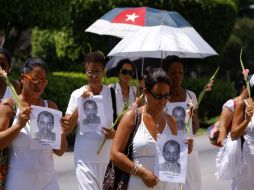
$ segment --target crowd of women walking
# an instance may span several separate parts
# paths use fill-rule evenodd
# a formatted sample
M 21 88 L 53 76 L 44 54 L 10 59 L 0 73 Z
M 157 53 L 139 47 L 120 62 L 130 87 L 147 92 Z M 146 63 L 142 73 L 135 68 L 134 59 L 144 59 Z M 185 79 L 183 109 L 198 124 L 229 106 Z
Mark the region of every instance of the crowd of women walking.
M 199 122 L 197 110 L 193 110 L 192 120 L 190 126 L 190 130 L 184 141 L 188 147 L 188 162 L 186 174 L 186 181 L 183 185 L 176 183 L 160 181 L 154 172 L 156 152 L 157 139 L 160 134 L 166 134 L 175 136 L 187 134 L 185 126 L 186 110 L 190 109 L 190 104 L 197 105 L 197 99 L 195 93 L 183 87 L 182 82 L 184 78 L 184 61 L 177 57 L 167 58 L 166 69 L 158 68 L 147 68 L 137 87 L 131 86 L 130 82 L 134 71 L 134 67 L 131 61 L 127 59 L 120 61 L 117 68 L 119 80 L 116 84 L 106 85 L 102 83 L 105 66 L 105 56 L 99 52 L 91 52 L 86 55 L 84 61 L 84 69 L 87 75 L 88 83 L 72 92 L 65 115 L 61 119 L 61 142 L 60 149 L 43 149 L 31 150 L 29 146 L 31 135 L 29 119 L 32 111 L 31 105 L 58 109 L 56 103 L 50 100 L 44 100 L 41 96 L 48 82 L 47 80 L 48 70 L 47 64 L 41 58 L 29 58 L 23 65 L 20 76 L 20 81 L 11 81 L 18 94 L 23 109 L 17 107 L 11 93 L 10 87 L 6 85 L 2 75 L 11 71 L 11 57 L 6 49 L 0 48 L 0 64 L 3 70 L 0 75 L 0 149 L 9 148 L 9 160 L 7 177 L 5 186 L 5 190 L 55 190 L 59 189 L 53 162 L 52 153 L 62 157 L 68 146 L 66 137 L 77 125 L 74 149 L 74 158 L 76 170 L 76 176 L 80 190 L 104 190 L 103 183 L 108 165 L 110 161 L 121 170 L 130 175 L 127 190 L 144 190 L 148 189 L 161 190 L 201 190 L 201 175 L 198 154 L 193 137 L 199 127 Z M 231 139 L 235 140 L 244 136 L 245 140 L 243 148 L 246 154 L 246 162 L 243 171 L 233 180 L 237 190 L 243 189 L 250 190 L 254 187 L 254 183 L 251 179 L 253 172 L 253 137 L 252 125 L 254 104 L 242 94 L 231 102 L 232 111 L 228 106 L 224 106 L 229 113 L 232 124 L 222 124 L 226 117 L 221 117 L 222 131 L 217 143 L 222 145 L 227 135 L 227 129 L 231 127 Z M 80 115 L 78 109 L 78 100 L 81 96 L 85 99 L 97 95 L 103 96 L 103 106 L 95 109 L 103 109 L 105 120 L 100 124 L 102 129 L 101 133 L 96 132 L 84 133 L 80 127 Z M 111 128 L 113 122 L 127 103 L 131 107 L 123 116 L 118 125 L 116 130 Z M 130 139 L 132 139 L 132 160 L 127 156 L 125 151 Z M 107 139 L 100 153 L 96 153 L 103 139 Z M 250 82 L 252 90 L 254 83 L 254 77 Z M 136 122 L 136 113 L 141 116 Z M 141 102 L 138 97 L 145 94 Z M 135 129 L 133 139 L 131 137 Z

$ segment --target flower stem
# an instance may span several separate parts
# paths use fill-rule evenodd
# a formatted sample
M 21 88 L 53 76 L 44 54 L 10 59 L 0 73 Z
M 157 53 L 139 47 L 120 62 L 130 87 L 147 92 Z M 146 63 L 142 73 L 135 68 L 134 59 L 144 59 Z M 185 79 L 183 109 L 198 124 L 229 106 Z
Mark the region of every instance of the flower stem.
M 248 76 L 246 75 L 244 75 L 244 79 L 246 83 L 247 87 L 247 89 L 249 97 L 251 97 L 250 86 L 248 79 Z M 242 59 L 242 50 L 241 48 L 240 55 L 240 62 L 243 72 L 245 70 L 244 65 Z

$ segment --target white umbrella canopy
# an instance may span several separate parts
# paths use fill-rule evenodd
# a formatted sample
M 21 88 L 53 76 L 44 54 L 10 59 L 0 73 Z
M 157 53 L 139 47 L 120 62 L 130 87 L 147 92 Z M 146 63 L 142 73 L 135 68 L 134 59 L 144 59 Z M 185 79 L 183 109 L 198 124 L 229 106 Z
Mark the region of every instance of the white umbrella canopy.
M 111 51 L 108 55 L 109 56 L 137 57 L 164 58 L 174 55 L 183 58 L 204 58 L 209 56 L 218 55 L 216 51 L 200 36 L 194 28 L 190 26 L 186 27 L 182 27 L 178 28 L 161 25 L 160 26 L 144 27 L 138 30 L 137 32 L 130 34 L 120 41 Z

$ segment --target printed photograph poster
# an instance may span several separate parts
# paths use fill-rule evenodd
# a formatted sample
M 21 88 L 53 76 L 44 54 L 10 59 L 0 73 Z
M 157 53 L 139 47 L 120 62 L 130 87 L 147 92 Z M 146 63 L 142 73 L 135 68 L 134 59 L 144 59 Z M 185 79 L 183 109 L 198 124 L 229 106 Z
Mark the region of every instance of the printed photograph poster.
M 188 150 L 188 145 L 183 142 L 187 138 L 184 136 L 174 136 L 167 134 L 162 134 L 158 136 L 157 141 L 157 149 L 155 168 L 155 173 L 161 181 L 165 181 L 177 183 L 185 183 L 187 166 Z
M 80 132 L 85 133 L 96 132 L 100 134 L 103 126 L 105 122 L 103 98 L 101 95 L 96 95 L 85 99 L 82 97 L 78 98 L 78 104 L 79 122 Z
M 31 138 L 30 143 L 30 149 L 45 149 L 49 148 L 56 149 L 60 149 L 61 139 L 61 127 L 60 120 L 62 116 L 62 112 L 58 110 L 52 109 L 46 107 L 36 106 L 32 105 L 32 111 L 30 121 Z

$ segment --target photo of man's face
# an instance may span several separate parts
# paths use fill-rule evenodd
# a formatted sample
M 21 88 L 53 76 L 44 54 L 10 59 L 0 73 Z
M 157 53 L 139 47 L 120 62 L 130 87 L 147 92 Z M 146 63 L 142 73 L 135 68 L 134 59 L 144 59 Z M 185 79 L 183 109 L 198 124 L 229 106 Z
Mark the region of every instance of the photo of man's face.
M 101 117 L 97 116 L 98 110 L 96 102 L 92 100 L 88 100 L 84 102 L 84 113 L 86 116 L 86 117 L 83 122 L 83 124 L 100 124 L 100 118 Z
M 178 126 L 178 130 L 184 130 L 185 126 L 185 120 L 186 114 L 184 108 L 178 106 L 174 108 L 172 114 L 176 119 L 177 121 Z
M 178 160 L 180 156 L 180 147 L 177 146 L 179 145 L 173 144 L 167 143 L 169 144 L 166 144 L 164 149 L 163 152 L 164 159 L 169 162 L 174 162 Z
M 84 111 L 87 117 L 88 118 L 92 119 L 96 117 L 95 116 L 97 115 L 97 106 L 95 102 L 89 101 L 90 102 L 86 101 L 84 105 Z
M 181 164 L 179 163 L 180 155 L 180 145 L 177 141 L 171 140 L 170 140 L 166 142 L 165 143 L 163 146 L 163 155 L 165 162 L 159 166 L 162 171 L 167 171 L 179 174 L 181 171 Z
M 37 126 L 39 130 L 40 131 L 36 133 L 37 139 L 44 139 L 55 140 L 55 133 L 52 132 L 52 130 L 54 127 L 54 118 L 53 114 L 47 111 L 42 111 L 42 112 L 38 114 L 37 121 Z

